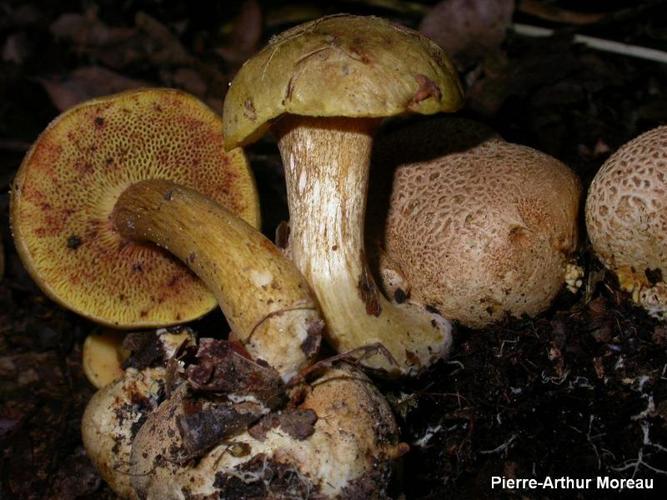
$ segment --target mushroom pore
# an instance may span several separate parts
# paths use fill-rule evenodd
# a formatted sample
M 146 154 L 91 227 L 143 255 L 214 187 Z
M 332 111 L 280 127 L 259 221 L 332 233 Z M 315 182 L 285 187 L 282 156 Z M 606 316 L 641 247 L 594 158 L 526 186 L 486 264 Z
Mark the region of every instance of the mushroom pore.
M 330 340 L 340 352 L 379 342 L 390 352 L 390 357 L 375 355 L 364 361 L 369 366 L 393 374 L 413 374 L 448 353 L 451 340 L 450 325 L 446 320 L 413 304 L 395 305 L 380 293 L 368 268 L 364 246 L 364 226 L 369 164 L 373 134 L 382 117 L 412 112 L 426 114 L 456 110 L 461 105 L 461 92 L 456 74 L 446 55 L 433 43 L 418 33 L 377 18 L 340 15 L 323 18 L 294 28 L 274 38 L 261 52 L 246 63 L 236 76 L 225 99 L 224 122 L 228 147 L 246 143 L 258 138 L 269 126 L 277 136 L 285 169 L 290 215 L 289 250 L 294 261 L 313 288 L 326 319 Z

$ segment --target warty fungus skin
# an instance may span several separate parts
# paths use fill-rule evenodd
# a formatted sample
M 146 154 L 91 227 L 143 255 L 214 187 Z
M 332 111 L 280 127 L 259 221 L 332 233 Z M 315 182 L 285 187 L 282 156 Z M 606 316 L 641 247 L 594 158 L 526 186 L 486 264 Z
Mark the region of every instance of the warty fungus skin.
M 209 311 L 209 293 L 219 302 L 232 330 L 232 338 L 241 342 L 253 355 L 273 365 L 287 379 L 297 373 L 318 350 L 323 323 L 306 282 L 293 264 L 262 233 L 211 198 L 170 179 L 184 180 L 207 192 L 227 201 L 255 225 L 259 224 L 256 190 L 242 152 L 235 152 L 236 160 L 224 153 L 219 118 L 195 99 L 180 92 L 165 90 L 142 90 L 93 101 L 64 114 L 44 132 L 21 167 L 13 193 L 12 222 L 20 254 L 34 278 L 46 292 L 67 307 L 97 321 L 130 327 L 187 321 Z M 127 139 L 133 148 L 124 152 L 124 165 L 110 166 L 98 163 L 108 155 L 116 161 Z M 91 123 L 114 129 L 109 137 L 85 130 Z M 79 159 L 82 154 L 90 164 L 90 171 L 83 175 L 71 161 Z M 59 167 L 60 178 L 52 176 L 50 168 Z M 164 249 L 180 259 L 188 268 L 165 253 Z M 52 155 L 54 166 L 45 161 Z M 76 233 L 76 245 L 72 245 L 72 235 Z M 202 123 L 202 113 L 210 122 Z M 166 113 L 172 120 L 160 119 Z
M 338 15 L 324 18 L 295 27 L 273 38 L 267 47 L 245 63 L 232 82 L 224 103 L 224 122 L 227 147 L 235 147 L 255 140 L 270 128 L 277 137 L 285 169 L 290 217 L 289 253 L 315 292 L 326 320 L 330 340 L 337 350 L 344 351 L 379 342 L 392 354 L 393 360 L 379 354 L 366 360 L 366 364 L 390 374 L 413 374 L 447 354 L 452 339 L 449 321 L 427 311 L 420 305 L 391 303 L 379 291 L 368 268 L 364 247 L 364 222 L 368 184 L 368 170 L 373 134 L 382 118 L 407 113 L 430 114 L 458 109 L 462 102 L 461 88 L 451 62 L 436 44 L 414 31 L 378 18 Z
M 571 266 L 569 261 L 577 246 L 577 223 L 581 186 L 577 176 L 566 166 L 550 156 L 525 146 L 509 143 L 474 122 L 454 118 L 449 120 L 438 119 L 411 124 L 387 134 L 378 140 L 373 160 L 373 171 L 395 170 L 393 182 L 382 213 L 385 219 L 374 222 L 385 231 L 378 239 L 383 253 L 380 259 L 387 292 L 394 297 L 409 298 L 433 307 L 448 318 L 455 319 L 469 327 L 480 328 L 507 316 L 535 315 L 546 309 L 563 286 Z
M 667 285 L 664 280 L 667 264 L 667 125 L 649 131 L 628 142 L 606 160 L 592 181 L 586 203 L 586 225 L 593 249 L 603 264 L 617 275 L 621 288 L 631 293 L 634 301 L 640 304 L 653 316 L 664 319 L 667 312 Z

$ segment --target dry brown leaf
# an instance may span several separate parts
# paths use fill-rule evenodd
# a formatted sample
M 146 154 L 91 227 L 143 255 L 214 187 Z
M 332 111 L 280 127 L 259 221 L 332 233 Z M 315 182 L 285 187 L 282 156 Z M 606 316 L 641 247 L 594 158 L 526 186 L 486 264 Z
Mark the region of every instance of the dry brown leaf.
M 153 49 L 148 54 L 150 62 L 159 65 L 167 64 L 172 65 L 189 65 L 193 63 L 193 58 L 185 47 L 180 41 L 177 36 L 170 31 L 169 28 L 156 19 L 143 12 L 139 12 L 135 17 L 135 21 L 136 27 L 154 43 Z
M 89 9 L 84 14 L 72 13 L 66 13 L 61 15 L 50 27 L 51 33 L 58 39 L 63 39 L 72 42 L 81 50 L 92 47 L 105 47 L 118 44 L 126 41 L 135 34 L 135 30 L 131 28 L 121 27 L 109 27 L 98 19 L 96 9 Z
M 263 18 L 262 11 L 256 0 L 246 0 L 242 5 L 240 12 L 233 24 L 233 29 L 230 37 L 230 41 L 227 45 L 216 50 L 225 60 L 233 65 L 237 65 L 243 62 L 256 52 L 262 37 L 263 23 Z
M 115 93 L 134 88 L 148 86 L 146 82 L 129 78 L 102 67 L 96 66 L 79 68 L 64 78 L 39 79 L 39 82 L 43 85 L 55 107 L 61 112 L 83 101 L 96 97 Z
M 432 10 L 425 16 L 420 25 L 419 30 L 430 37 L 452 56 L 460 67 L 467 67 L 483 57 L 488 53 L 497 50 L 504 39 L 506 31 L 511 21 L 514 5 L 514 0 L 444 0 L 434 6 Z

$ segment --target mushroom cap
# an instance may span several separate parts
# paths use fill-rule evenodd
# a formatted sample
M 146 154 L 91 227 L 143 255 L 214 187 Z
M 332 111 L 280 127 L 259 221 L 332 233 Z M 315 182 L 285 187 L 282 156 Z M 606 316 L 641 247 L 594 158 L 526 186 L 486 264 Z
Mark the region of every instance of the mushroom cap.
M 537 314 L 548 307 L 564 282 L 567 258 L 577 245 L 577 218 L 581 184 L 574 173 L 558 160 L 531 148 L 505 142 L 493 136 L 468 142 L 470 148 L 460 148 L 466 141 L 448 139 L 453 126 L 441 119 L 440 123 L 417 124 L 386 136 L 376 150 L 375 162 L 395 163 L 396 169 L 385 222 L 384 251 L 411 286 L 411 300 L 435 307 L 447 318 L 458 320 L 467 326 L 480 327 L 502 318 L 507 313 L 516 316 Z M 415 154 L 411 162 L 401 163 L 409 152 L 397 153 L 403 141 L 411 136 L 414 140 L 412 150 Z M 434 154 L 432 145 L 437 144 L 432 135 L 443 138 Z M 390 144 L 383 152 L 382 144 Z
M 648 272 L 660 270 L 664 277 L 667 269 L 667 125 L 646 132 L 624 145 L 606 160 L 592 181 L 586 203 L 586 223 L 589 236 L 594 250 L 606 267 L 627 276 L 618 276 L 649 286 Z
M 333 15 L 297 26 L 274 37 L 264 49 L 245 63 L 232 82 L 224 102 L 224 128 L 228 148 L 251 142 L 265 133 L 271 120 L 285 113 L 308 116 L 385 117 L 411 112 L 425 114 L 456 110 L 462 105 L 462 90 L 453 64 L 439 46 L 418 32 L 380 18 L 345 15 Z
M 258 197 L 252 173 L 241 149 L 225 153 L 221 118 L 197 99 L 180 91 L 165 89 L 142 89 L 88 101 L 67 111 L 55 119 L 40 136 L 26 156 L 17 174 L 12 193 L 11 219 L 18 252 L 31 276 L 53 300 L 92 320 L 119 328 L 163 326 L 184 322 L 202 316 L 217 305 L 215 298 L 190 270 L 166 252 L 152 245 L 131 242 L 121 237 L 110 222 L 110 214 L 119 195 L 132 183 L 149 178 L 167 179 L 197 190 L 234 212 L 256 228 L 260 223 Z
M 84 342 L 82 350 L 82 362 L 83 370 L 89 382 L 99 389 L 107 385 L 117 379 L 123 376 L 124 371 L 122 367 L 123 362 L 129 354 L 123 350 L 122 345 L 124 335 L 118 331 L 109 330 L 101 332 L 93 333 L 88 335 Z

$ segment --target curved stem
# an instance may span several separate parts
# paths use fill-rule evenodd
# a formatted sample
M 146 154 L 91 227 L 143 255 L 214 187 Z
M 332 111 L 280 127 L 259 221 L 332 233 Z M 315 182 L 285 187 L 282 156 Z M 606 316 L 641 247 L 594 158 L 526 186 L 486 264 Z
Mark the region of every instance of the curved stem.
M 393 373 L 409 374 L 419 370 L 447 353 L 451 342 L 451 327 L 446 320 L 415 305 L 390 303 L 379 291 L 368 268 L 364 251 L 364 225 L 372 135 L 377 123 L 375 119 L 321 118 L 285 116 L 275 125 L 286 176 L 290 217 L 290 250 L 296 264 L 308 281 L 316 294 L 325 317 L 331 341 L 340 352 L 375 343 L 384 344 L 396 361 L 391 361 L 378 354 L 367 361 L 366 365 Z
M 270 241 L 249 225 L 213 201 L 195 191 L 164 180 L 149 180 L 134 184 L 121 194 L 112 212 L 112 221 L 117 230 L 126 238 L 154 243 L 170 252 L 188 265 L 215 295 L 230 325 L 234 338 L 242 342 L 253 357 L 265 360 L 287 380 L 306 364 L 307 360 L 317 353 L 322 325 L 318 311 L 307 284 L 296 268 Z

